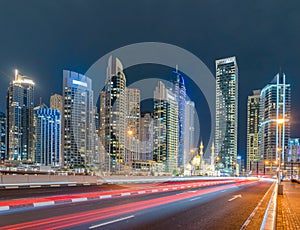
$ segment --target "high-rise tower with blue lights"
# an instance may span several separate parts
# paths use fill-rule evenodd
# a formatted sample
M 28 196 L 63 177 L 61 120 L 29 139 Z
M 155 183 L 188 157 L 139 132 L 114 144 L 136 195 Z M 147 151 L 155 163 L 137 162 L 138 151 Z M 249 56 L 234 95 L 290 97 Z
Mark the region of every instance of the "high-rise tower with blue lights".
M 176 66 L 176 70 L 172 72 L 175 74 L 173 82 L 173 88 L 172 90 L 176 97 L 178 104 L 178 121 L 179 131 L 178 136 L 179 140 L 178 155 L 178 167 L 183 169 L 184 165 L 184 140 L 185 116 L 186 96 L 186 89 L 184 79 L 183 77 L 178 70 L 178 66 Z

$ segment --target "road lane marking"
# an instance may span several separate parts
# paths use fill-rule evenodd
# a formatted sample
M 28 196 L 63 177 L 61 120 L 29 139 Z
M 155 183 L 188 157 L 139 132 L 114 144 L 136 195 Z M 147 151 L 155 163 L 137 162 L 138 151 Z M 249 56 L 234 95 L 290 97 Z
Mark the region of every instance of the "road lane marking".
M 60 187 L 62 185 L 54 184 L 52 185 L 49 186 L 51 187 Z
M 121 196 L 130 196 L 132 194 L 130 193 L 122 193 Z
M 99 197 L 101 199 L 112 198 L 112 195 L 103 195 Z
M 228 200 L 230 202 L 238 198 L 241 198 L 242 197 L 240 193 L 239 195 L 236 195 L 232 197 L 232 198 Z
M 158 192 L 158 190 L 152 190 L 152 192 Z
M 19 186 L 5 186 L 6 189 L 14 189 L 19 188 Z
M 203 198 L 201 197 L 198 197 L 190 199 L 190 201 L 192 201 L 197 200 Z
M 121 218 L 114 220 L 103 223 L 96 225 L 90 226 L 89 229 L 93 229 L 96 228 L 110 224 L 122 221 L 128 219 L 135 217 L 136 216 L 132 215 L 130 216 L 126 216 L 128 217 Z
M 87 198 L 76 198 L 72 199 L 72 202 L 76 202 L 87 201 Z
M 164 188 L 163 191 L 168 191 L 169 189 L 168 188 Z
M 50 205 L 54 205 L 56 203 L 53 201 L 49 201 L 47 202 L 43 202 L 33 203 L 33 206 L 36 207 L 46 206 Z
M 42 186 L 40 185 L 31 185 L 30 188 L 40 188 Z
M 8 206 L 0 206 L 0 211 L 5 211 L 10 209 L 10 207 Z
M 145 194 L 147 192 L 145 191 L 139 191 L 138 194 Z

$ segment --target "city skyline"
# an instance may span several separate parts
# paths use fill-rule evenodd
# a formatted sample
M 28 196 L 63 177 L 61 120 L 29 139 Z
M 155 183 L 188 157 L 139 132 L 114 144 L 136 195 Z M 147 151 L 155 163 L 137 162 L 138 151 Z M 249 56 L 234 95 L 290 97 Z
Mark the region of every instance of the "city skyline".
M 250 9 L 238 1 L 229 2 L 222 10 L 218 8 L 218 1 L 209 3 L 173 3 L 172 20 L 168 20 L 169 13 L 163 11 L 164 6 L 169 6 L 168 1 L 159 4 L 163 7 L 156 7 L 156 4 L 136 3 L 136 8 L 141 10 L 145 7 L 156 12 L 159 17 L 153 18 L 146 14 L 138 18 L 140 23 L 136 23 L 136 16 L 132 13 L 132 9 L 127 9 L 124 2 L 118 4 L 127 10 L 121 12 L 127 16 L 120 20 L 110 20 L 110 26 L 104 22 L 111 17 L 108 13 L 114 4 L 110 3 L 100 4 L 95 3 L 87 4 L 77 0 L 75 5 L 69 1 L 62 1 L 60 10 L 56 8 L 55 4 L 31 2 L 37 6 L 33 8 L 27 8 L 25 3 L 19 2 L 15 5 L 13 1 L 4 3 L 6 11 L 0 14 L 2 28 L 14 28 L 17 23 L 21 25 L 14 31 L 10 30 L 3 34 L 4 43 L 0 43 L 2 61 L 0 65 L 1 85 L 8 85 L 10 80 L 8 76 L 13 77 L 13 68 L 19 68 L 24 75 L 30 76 L 39 87 L 35 88 L 36 102 L 41 95 L 47 105 L 51 94 L 62 92 L 61 83 L 61 70 L 70 69 L 83 74 L 91 64 L 104 54 L 118 47 L 135 42 L 152 40 L 166 42 L 180 46 L 190 51 L 202 59 L 214 75 L 214 60 L 228 56 L 235 55 L 238 59 L 241 72 L 240 82 L 239 119 L 239 136 L 238 153 L 244 157 L 246 153 L 246 108 L 247 98 L 253 89 L 262 89 L 278 71 L 281 66 L 293 88 L 300 84 L 297 56 L 299 49 L 297 42 L 300 36 L 296 24 L 299 18 L 297 11 L 300 7 L 299 3 L 285 4 L 279 1 L 273 1 L 271 5 L 264 3 L 251 5 Z M 291 137 L 300 136 L 300 128 L 299 113 L 300 104 L 299 100 L 292 100 Z M 233 6 L 239 7 L 237 14 L 222 18 L 222 27 L 218 19 Z M 5 103 L 6 87 L 0 91 L 0 111 L 5 111 Z M 124 37 L 111 36 L 117 22 Z M 141 72 L 134 74 L 127 74 L 129 82 L 140 78 Z M 298 91 L 292 89 L 292 98 L 298 98 Z M 18 8 L 22 9 L 23 15 L 13 15 Z M 72 24 L 75 14 L 81 25 Z M 43 9 L 46 5 L 47 11 L 41 17 L 39 9 Z M 214 15 L 208 14 L 211 9 L 217 9 L 218 14 Z M 70 35 L 76 30 L 81 31 L 76 38 Z M 65 8 L 71 8 L 71 13 L 60 13 Z M 21 42 L 17 42 L 19 32 L 24 35 Z M 152 27 L 151 31 L 143 29 L 143 24 Z M 89 10 L 96 10 L 101 13 L 90 15 Z M 283 19 L 277 15 L 290 15 Z M 194 100 L 199 94 L 189 96 Z M 28 30 L 32 31 L 32 35 L 26 35 Z M 46 22 L 49 30 L 43 29 Z M 95 35 L 84 38 L 84 34 Z M 201 104 L 196 104 L 197 109 L 201 108 Z M 199 28 L 196 34 L 194 28 Z M 33 51 L 28 54 L 28 48 Z M 165 23 L 158 23 L 161 19 Z M 189 88 L 189 83 L 187 79 L 186 83 Z M 208 115 L 203 115 L 205 120 Z M 184 31 L 178 35 L 178 31 Z M 180 14 L 175 14 L 180 10 Z M 44 89 L 48 87 L 50 91 Z M 137 29 L 140 33 L 136 33 Z

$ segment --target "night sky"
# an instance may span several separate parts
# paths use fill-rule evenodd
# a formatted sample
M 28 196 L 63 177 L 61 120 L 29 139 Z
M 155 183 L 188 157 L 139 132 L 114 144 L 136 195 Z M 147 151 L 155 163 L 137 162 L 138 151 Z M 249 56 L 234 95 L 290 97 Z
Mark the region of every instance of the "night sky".
M 285 1 L 281 0 L 253 0 L 249 1 L 199 0 L 187 1 L 165 0 L 132 0 L 128 1 L 104 0 L 17 0 L 0 0 L 0 111 L 5 112 L 5 100 L 7 88 L 14 75 L 13 70 L 17 67 L 22 74 L 29 76 L 36 82 L 35 99 L 37 105 L 40 95 L 47 105 L 51 94 L 62 92 L 62 69 L 69 69 L 84 74 L 90 66 L 103 55 L 122 46 L 139 42 L 160 42 L 169 43 L 183 48 L 194 54 L 204 62 L 215 76 L 215 59 L 236 55 L 239 68 L 239 154 L 244 155 L 246 151 L 246 108 L 247 96 L 251 94 L 253 89 L 263 88 L 274 76 L 281 69 L 285 72 L 292 89 L 292 117 L 291 124 L 293 137 L 300 137 L 300 55 L 300 1 L 294 0 Z M 170 68 L 147 66 L 143 67 L 131 68 L 126 71 L 128 82 L 138 80 L 141 72 L 150 76 L 154 73 L 166 76 L 171 72 Z M 196 106 L 199 114 L 203 114 L 201 120 L 205 120 L 207 115 L 205 102 L 197 99 L 202 96 L 187 82 L 188 93 L 193 100 L 197 100 Z M 208 138 L 205 125 L 201 127 L 201 135 L 205 142 Z

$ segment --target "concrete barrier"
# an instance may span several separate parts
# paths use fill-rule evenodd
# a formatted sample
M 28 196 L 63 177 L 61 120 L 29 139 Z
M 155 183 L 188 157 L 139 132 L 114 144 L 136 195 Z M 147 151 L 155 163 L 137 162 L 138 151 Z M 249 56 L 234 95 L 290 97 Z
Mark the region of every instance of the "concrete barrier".
M 34 183 L 53 182 L 53 183 L 58 182 L 89 183 L 100 183 L 103 181 L 100 177 L 94 176 L 73 176 L 53 175 L 20 175 L 16 174 L 18 175 L 0 175 L 0 185 L 3 184 L 15 184 Z

